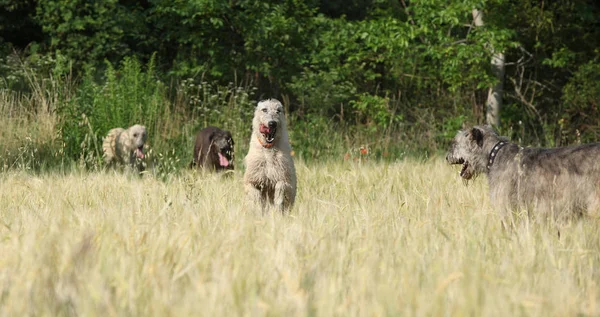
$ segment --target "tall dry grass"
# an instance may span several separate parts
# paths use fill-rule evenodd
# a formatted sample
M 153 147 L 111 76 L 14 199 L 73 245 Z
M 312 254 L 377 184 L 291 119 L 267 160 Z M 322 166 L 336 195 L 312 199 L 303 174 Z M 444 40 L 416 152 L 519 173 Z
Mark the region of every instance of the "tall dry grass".
M 0 89 L 0 171 L 5 171 L 10 169 L 31 170 L 40 170 L 47 167 L 60 165 L 64 160 L 59 134 L 57 127 L 58 118 L 54 112 L 58 102 L 57 100 L 44 93 L 43 79 L 31 86 L 39 88 L 34 93 L 25 94 L 6 89 Z
M 126 128 L 134 124 L 144 124 L 148 130 L 148 152 L 146 158 L 155 176 L 168 177 L 190 163 L 196 134 L 207 126 L 217 126 L 232 132 L 238 153 L 247 151 L 247 139 L 251 132 L 249 124 L 258 99 L 270 96 L 258 96 L 256 89 L 246 83 L 230 83 L 225 86 L 195 78 L 170 78 L 156 71 L 154 57 L 145 65 L 135 58 L 126 58 L 117 64 L 107 63 L 102 71 L 89 66 L 78 76 L 73 75 L 68 61 L 63 57 L 54 59 L 50 56 L 31 60 L 16 53 L 10 56 L 5 77 L 0 76 L 0 171 L 17 170 L 32 170 L 39 174 L 48 171 L 71 171 L 82 167 L 92 171 L 103 168 L 101 143 L 108 131 L 117 127 Z M 288 113 L 289 133 L 296 156 L 308 161 L 357 156 L 361 148 L 367 150 L 373 159 L 388 161 L 410 155 L 436 152 L 439 145 L 447 141 L 447 132 L 453 124 L 447 125 L 443 133 L 431 132 L 423 139 L 418 132 L 406 128 L 405 123 L 392 120 L 380 127 L 368 122 L 364 124 L 346 120 L 342 116 L 330 118 L 320 114 L 296 110 Z M 272 96 L 280 98 L 288 110 L 297 106 L 286 96 Z
M 36 177 L 19 171 L 0 174 L 0 316 L 36 315 L 41 316 L 204 316 L 261 315 L 372 316 L 386 315 L 459 316 L 592 316 L 600 314 L 600 241 L 598 221 L 589 219 L 561 225 L 535 224 L 522 220 L 514 231 L 504 232 L 488 201 L 483 177 L 465 187 L 456 175 L 457 171 L 437 158 L 426 162 L 407 160 L 389 164 L 344 162 L 308 165 L 297 161 L 299 179 L 297 204 L 290 215 L 256 213 L 245 204 L 240 169 L 231 178 L 187 173 L 162 181 L 112 173 L 74 173 L 63 177 L 48 172 Z

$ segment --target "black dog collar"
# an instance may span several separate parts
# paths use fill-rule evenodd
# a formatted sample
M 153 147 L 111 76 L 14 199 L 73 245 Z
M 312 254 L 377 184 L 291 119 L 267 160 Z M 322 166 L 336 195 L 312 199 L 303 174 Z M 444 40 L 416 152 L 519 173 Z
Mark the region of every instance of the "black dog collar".
M 504 141 L 499 141 L 490 152 L 488 161 L 487 168 L 489 170 L 493 164 L 497 155 L 497 154 L 502 147 L 508 143 Z

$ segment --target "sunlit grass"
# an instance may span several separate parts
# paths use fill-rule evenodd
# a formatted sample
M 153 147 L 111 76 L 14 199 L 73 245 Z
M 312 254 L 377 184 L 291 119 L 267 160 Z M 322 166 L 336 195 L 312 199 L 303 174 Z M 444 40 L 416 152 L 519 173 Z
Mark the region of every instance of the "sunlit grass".
M 346 316 L 351 315 L 550 316 L 595 315 L 599 314 L 600 241 L 598 221 L 589 219 L 561 225 L 559 239 L 556 226 L 521 222 L 514 231 L 504 232 L 489 202 L 483 177 L 465 187 L 457 176 L 457 170 L 437 158 L 426 162 L 409 160 L 392 163 L 350 163 L 296 164 L 299 178 L 297 203 L 290 215 L 262 214 L 251 209 L 244 199 L 241 168 L 230 178 L 186 172 L 163 181 L 148 176 L 143 178 L 111 172 L 97 173 L 80 172 L 64 176 L 47 173 L 35 176 L 22 172 L 0 173 L 0 315 L 171 316 L 292 315 Z

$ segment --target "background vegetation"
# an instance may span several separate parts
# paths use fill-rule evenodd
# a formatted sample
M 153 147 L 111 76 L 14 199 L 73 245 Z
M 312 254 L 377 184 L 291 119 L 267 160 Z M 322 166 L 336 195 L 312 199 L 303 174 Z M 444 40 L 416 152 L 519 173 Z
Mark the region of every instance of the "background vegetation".
M 245 1 L 195 0 L 182 1 L 76 0 L 45 1 L 0 0 L 0 89 L 3 117 L 0 152 L 4 166 L 26 165 L 37 171 L 43 166 L 63 168 L 75 164 L 91 167 L 98 166 L 101 138 L 112 127 L 142 123 L 150 127 L 152 153 L 160 170 L 184 166 L 190 158 L 193 133 L 209 123 L 233 130 L 239 152 L 243 153 L 249 128 L 247 119 L 256 100 L 274 96 L 288 107 L 292 141 L 297 155 L 308 161 L 353 156 L 362 146 L 375 154 L 373 158 L 399 158 L 410 152 L 425 156 L 444 149 L 462 123 L 483 123 L 487 91 L 495 83 L 490 64 L 492 52 L 506 53 L 504 100 L 499 129 L 517 141 L 527 145 L 560 145 L 597 140 L 600 124 L 598 105 L 600 70 L 600 4 L 594 1 L 422 0 Z M 471 9 L 478 8 L 484 15 L 484 26 L 475 28 Z M 26 160 L 37 156 L 37 163 Z

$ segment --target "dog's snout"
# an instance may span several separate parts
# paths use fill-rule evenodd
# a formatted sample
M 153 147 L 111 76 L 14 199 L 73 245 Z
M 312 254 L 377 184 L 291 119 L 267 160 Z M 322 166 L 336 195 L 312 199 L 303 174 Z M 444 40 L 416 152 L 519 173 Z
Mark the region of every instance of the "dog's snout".
M 277 128 L 277 122 L 275 121 L 269 121 L 268 123 L 268 127 L 271 128 Z
M 446 155 L 446 162 L 452 164 L 462 164 L 462 162 L 460 162 L 460 159 L 456 159 L 451 152 Z

